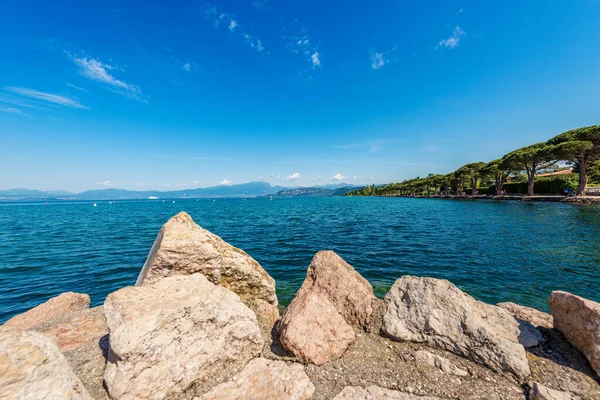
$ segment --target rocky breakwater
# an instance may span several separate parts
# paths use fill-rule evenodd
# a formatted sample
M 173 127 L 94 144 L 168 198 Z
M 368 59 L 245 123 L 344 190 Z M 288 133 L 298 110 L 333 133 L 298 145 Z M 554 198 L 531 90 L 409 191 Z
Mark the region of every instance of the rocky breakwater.
M 0 398 L 39 399 L 250 399 L 424 400 L 455 399 L 600 399 L 598 368 L 599 304 L 562 292 L 553 292 L 550 301 L 553 316 L 509 302 L 494 306 L 477 301 L 446 280 L 408 276 L 398 279 L 383 300 L 375 297 L 371 286 L 354 268 L 331 250 L 315 254 L 299 291 L 280 319 L 274 281 L 255 259 L 195 224 L 189 215 L 180 212 L 163 226 L 135 285 L 110 293 L 102 307 L 89 308 L 89 296 L 67 292 L 7 322 L 0 330 Z

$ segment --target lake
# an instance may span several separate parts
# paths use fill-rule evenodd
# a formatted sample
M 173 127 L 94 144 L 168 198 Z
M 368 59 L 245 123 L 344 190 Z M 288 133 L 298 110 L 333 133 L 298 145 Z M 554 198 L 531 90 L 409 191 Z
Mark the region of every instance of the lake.
M 377 295 L 382 296 L 396 279 L 407 274 L 448 279 L 476 298 L 489 303 L 511 301 L 548 311 L 547 298 L 552 290 L 564 290 L 600 302 L 600 207 L 528 202 L 459 201 L 428 199 L 353 197 L 326 197 L 322 198 L 185 200 L 165 201 L 161 200 L 98 202 L 95 208 L 92 202 L 20 203 L 0 203 L 0 323 L 62 292 L 72 291 L 90 294 L 93 306 L 101 304 L 109 293 L 127 285 L 133 285 L 160 228 L 170 217 L 181 211 L 187 211 L 197 223 L 250 254 L 276 279 L 280 303 L 288 304 L 301 284 L 313 254 L 322 249 L 333 249 L 371 282 Z

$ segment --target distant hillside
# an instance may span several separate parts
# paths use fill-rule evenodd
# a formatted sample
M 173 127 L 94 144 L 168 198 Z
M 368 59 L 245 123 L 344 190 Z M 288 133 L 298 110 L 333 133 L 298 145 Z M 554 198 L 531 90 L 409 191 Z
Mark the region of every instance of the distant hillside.
M 338 187 L 338 185 L 331 185 L 337 188 L 315 187 L 306 187 L 289 189 L 285 189 L 280 191 L 276 193 L 273 197 L 317 197 L 338 196 L 342 196 L 351 191 L 356 187 L 354 186 Z
M 205 188 L 189 189 L 173 191 L 135 191 L 115 188 L 85 191 L 80 193 L 72 193 L 60 190 L 54 191 L 44 191 L 25 189 L 0 190 L 0 200 L 8 201 L 73 199 L 80 200 L 127 200 L 146 199 L 150 197 L 163 198 L 227 198 L 258 197 L 271 195 L 282 197 L 309 197 L 339 195 L 338 191 L 346 192 L 355 186 L 344 184 L 325 185 L 320 187 L 306 188 L 272 186 L 266 182 L 251 182 L 237 185 L 224 185 Z

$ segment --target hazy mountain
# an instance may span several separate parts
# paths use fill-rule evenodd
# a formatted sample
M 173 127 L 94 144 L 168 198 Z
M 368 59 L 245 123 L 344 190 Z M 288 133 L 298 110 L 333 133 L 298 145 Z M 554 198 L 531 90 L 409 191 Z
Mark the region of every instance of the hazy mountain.
M 350 189 L 356 186 L 343 183 L 311 187 L 292 187 L 272 186 L 266 182 L 251 182 L 237 185 L 223 185 L 205 188 L 188 189 L 172 191 L 158 191 L 154 190 L 144 191 L 137 191 L 112 188 L 86 191 L 79 193 L 72 193 L 64 190 L 48 191 L 21 189 L 0 190 L 0 199 L 9 200 L 43 200 L 67 198 L 81 200 L 125 200 L 146 199 L 150 197 L 165 198 L 225 198 L 258 197 L 272 195 L 280 197 L 309 197 L 337 195 L 338 190 Z

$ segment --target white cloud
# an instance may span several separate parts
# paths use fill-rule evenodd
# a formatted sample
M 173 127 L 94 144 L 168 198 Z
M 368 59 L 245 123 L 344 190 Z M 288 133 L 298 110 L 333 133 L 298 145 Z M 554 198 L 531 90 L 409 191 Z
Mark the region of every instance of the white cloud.
M 300 173 L 296 172 L 290 175 L 285 178 L 286 181 L 294 181 L 300 178 Z
M 333 182 L 334 181 L 341 181 L 347 178 L 345 177 L 347 176 L 344 176 L 340 173 L 337 174 L 332 177 Z
M 320 67 L 321 63 L 319 57 L 319 53 L 315 51 L 312 55 L 311 58 L 313 68 Z
M 188 61 L 188 63 L 183 64 L 182 69 L 188 72 L 192 71 L 191 70 L 191 65 Z
M 109 187 L 113 187 L 116 185 L 111 181 L 108 180 L 103 182 L 98 182 L 97 184 L 102 186 Z
M 109 85 L 109 89 L 117 92 L 127 97 L 141 101 L 145 101 L 143 94 L 139 86 L 127 83 L 114 77 L 109 71 L 112 71 L 116 69 L 114 66 L 100 62 L 102 61 L 85 56 L 78 57 L 67 53 L 72 60 L 80 69 L 79 71 L 82 76 L 95 81 Z
M 233 32 L 237 26 L 237 21 L 236 21 L 232 19 L 231 20 L 229 26 L 228 25 L 229 30 Z
M 443 47 L 449 49 L 453 49 L 457 47 L 460 43 L 460 39 L 466 35 L 466 33 L 458 26 L 456 26 L 453 31 L 450 37 L 439 42 L 438 47 Z
M 0 111 L 2 112 L 11 113 L 23 116 L 29 116 L 29 115 L 18 109 L 13 107 L 1 107 L 0 105 Z
M 374 180 L 374 177 L 369 177 L 370 180 Z
M 257 50 L 258 52 L 262 53 L 264 50 L 264 48 L 261 41 L 253 36 L 247 33 L 243 33 L 243 37 L 248 45 L 252 48 Z
M 389 60 L 385 58 L 384 54 L 382 53 L 375 52 L 371 54 L 371 65 L 374 70 L 377 70 L 381 68 L 387 63 L 389 62 Z
M 225 179 L 219 182 L 220 185 L 230 185 L 234 182 L 227 179 Z
M 88 92 L 88 90 L 84 88 L 68 83 L 66 85 L 80 91 L 87 92 Z
M 352 179 L 355 180 L 358 178 L 355 176 L 353 176 Z
M 64 96 L 43 92 L 32 89 L 20 87 L 6 87 L 5 90 L 24 97 L 32 99 L 39 100 L 56 105 L 70 107 L 80 109 L 88 109 L 90 108 L 82 104 L 78 101 L 74 99 Z

